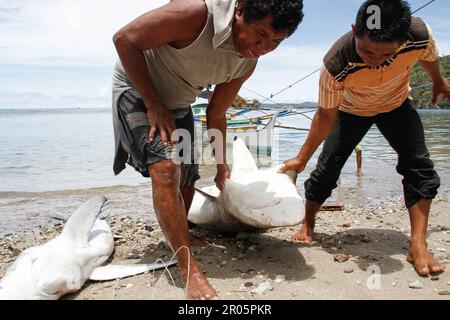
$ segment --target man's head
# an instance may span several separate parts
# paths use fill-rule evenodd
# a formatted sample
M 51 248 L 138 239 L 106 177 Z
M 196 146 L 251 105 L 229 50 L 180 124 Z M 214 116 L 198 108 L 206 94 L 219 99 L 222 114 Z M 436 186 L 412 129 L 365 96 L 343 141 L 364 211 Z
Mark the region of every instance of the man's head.
M 239 53 L 246 58 L 255 59 L 272 51 L 277 48 L 282 41 L 294 33 L 303 19 L 303 0 L 238 0 L 234 23 L 233 24 L 233 37 L 235 46 Z
M 353 33 L 356 39 L 356 49 L 358 54 L 366 64 L 372 67 L 376 67 L 382 65 L 385 61 L 394 56 L 399 46 L 406 40 L 411 23 L 411 10 L 409 5 L 406 1 L 398 0 L 367 0 L 361 7 L 358 13 L 355 26 L 353 24 Z M 379 26 L 375 22 L 379 21 Z M 374 16 L 379 14 L 379 17 Z

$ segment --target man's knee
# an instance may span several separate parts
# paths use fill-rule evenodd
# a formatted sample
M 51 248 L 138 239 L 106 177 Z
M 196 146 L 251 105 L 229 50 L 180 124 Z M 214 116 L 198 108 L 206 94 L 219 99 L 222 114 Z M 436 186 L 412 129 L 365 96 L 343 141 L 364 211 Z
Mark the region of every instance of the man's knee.
M 419 201 L 423 199 L 430 200 L 434 199 L 438 193 L 441 184 L 440 177 L 434 169 L 430 168 L 426 170 L 406 170 L 403 183 L 405 196 L 406 206 L 410 207 Z
M 171 185 L 179 180 L 181 167 L 170 160 L 167 160 L 150 165 L 149 166 L 149 172 L 152 179 L 155 182 L 166 185 Z

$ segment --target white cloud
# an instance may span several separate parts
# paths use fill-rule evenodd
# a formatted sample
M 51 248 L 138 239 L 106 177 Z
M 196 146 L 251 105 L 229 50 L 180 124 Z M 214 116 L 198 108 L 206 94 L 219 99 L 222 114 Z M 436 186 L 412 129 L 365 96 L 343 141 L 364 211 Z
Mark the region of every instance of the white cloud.
M 112 37 L 115 32 L 132 20 L 145 12 L 169 2 L 165 0 L 136 0 L 127 2 L 116 0 L 97 0 L 93 1 L 85 0 L 0 0 L 0 17 L 8 16 L 10 20 L 0 23 L 0 36 L 3 46 L 7 47 L 6 53 L 0 57 L 0 63 L 39 63 L 46 64 L 50 61 L 55 64 L 68 62 L 72 64 L 110 64 L 116 59 L 115 50 L 112 43 Z
M 112 66 L 117 58 L 115 49 L 112 42 L 112 37 L 115 32 L 135 18 L 146 12 L 166 3 L 170 0 L 136 0 L 130 1 L 112 0 L 0 0 L 0 64 L 81 65 L 99 65 Z M 328 49 L 330 43 L 322 44 L 325 46 L 311 46 L 300 42 L 299 46 L 285 45 L 261 60 L 255 74 L 244 86 L 267 97 L 279 91 L 320 67 L 322 63 L 322 58 Z M 316 101 L 318 92 L 318 73 L 274 98 L 275 101 L 282 102 Z M 92 86 L 92 82 L 79 89 L 81 103 L 95 104 L 101 101 L 107 106 L 110 86 L 106 85 L 111 78 L 107 75 Z M 450 34 L 447 33 L 448 19 L 427 19 L 434 29 L 441 53 L 450 53 Z M 67 102 L 68 92 L 60 92 L 66 96 L 55 97 L 49 92 L 42 91 L 42 96 L 29 95 L 43 104 L 46 97 L 52 105 Z M 1 96 L 0 105 L 17 105 L 21 103 L 16 96 L 8 95 L 13 100 L 8 102 Z M 243 88 L 241 95 L 248 98 L 261 98 Z M 26 92 L 33 92 L 33 88 L 22 88 Z M 92 97 L 86 95 L 92 93 Z
M 9 64 L 75 65 L 112 65 L 117 58 L 115 49 L 112 42 L 112 37 L 115 32 L 135 18 L 147 11 L 169 2 L 165 0 L 136 0 L 128 2 L 116 0 L 97 0 L 93 1 L 83 0 L 0 0 L 0 15 L 4 12 L 12 12 L 10 21 L 0 25 L 0 37 L 2 41 L 0 63 Z M 320 58 L 324 50 L 304 45 L 300 47 L 285 46 L 270 54 L 262 59 L 254 76 L 245 86 L 266 95 L 287 86 L 312 71 L 320 65 Z M 314 77 L 276 98 L 282 101 L 315 100 L 317 82 Z M 99 84 L 99 98 L 107 97 L 106 86 Z M 247 97 L 255 96 L 243 90 L 242 94 Z M 12 101 L 15 106 L 18 101 Z
M 322 47 L 322 48 L 303 45 L 301 46 L 285 46 L 268 55 L 261 60 L 255 73 L 251 79 L 244 86 L 268 98 L 272 95 L 282 90 L 318 69 L 322 63 L 322 58 L 329 48 Z M 317 101 L 319 74 L 316 73 L 277 96 L 272 99 L 276 102 Z M 243 89 L 240 93 L 244 96 L 261 99 L 248 90 Z
M 110 96 L 112 88 L 111 85 L 104 85 L 106 86 L 101 86 L 99 89 L 99 96 L 103 98 L 106 98 Z

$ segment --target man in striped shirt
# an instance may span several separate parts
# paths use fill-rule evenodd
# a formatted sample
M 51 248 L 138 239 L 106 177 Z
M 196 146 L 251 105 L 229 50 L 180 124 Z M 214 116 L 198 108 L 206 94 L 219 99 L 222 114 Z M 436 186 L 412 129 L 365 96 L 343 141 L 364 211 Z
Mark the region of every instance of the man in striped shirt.
M 410 215 L 411 227 L 410 249 L 407 258 L 421 276 L 443 272 L 443 266 L 428 252 L 426 238 L 428 220 L 431 204 L 437 193 L 440 184 L 440 180 L 425 144 L 422 122 L 409 97 L 409 78 L 414 65 L 417 61 L 429 73 L 433 81 L 433 104 L 442 94 L 450 101 L 450 88 L 440 71 L 438 52 L 430 29 L 426 23 L 419 18 L 412 17 L 410 7 L 406 1 L 396 0 L 369 0 L 364 3 L 358 13 L 357 20 L 351 31 L 338 40 L 325 57 L 320 79 L 319 109 L 312 123 L 310 134 L 297 157 L 286 162 L 281 172 L 292 170 L 302 172 L 310 159 L 321 143 L 326 140 L 315 171 L 305 183 L 306 205 L 306 216 L 302 228 L 292 239 L 297 242 L 312 243 L 316 214 L 336 186 L 342 169 L 350 155 L 371 127 L 375 124 L 399 156 L 397 170 L 403 177 L 405 201 Z M 377 6 L 381 13 L 381 26 L 377 27 L 371 24 L 373 6 Z

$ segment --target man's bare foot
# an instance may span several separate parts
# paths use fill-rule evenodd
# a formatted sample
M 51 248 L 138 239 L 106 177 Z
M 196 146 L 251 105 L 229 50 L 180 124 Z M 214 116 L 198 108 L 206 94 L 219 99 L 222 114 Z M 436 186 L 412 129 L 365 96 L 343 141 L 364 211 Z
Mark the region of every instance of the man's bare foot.
M 183 283 L 186 288 L 186 298 L 189 300 L 218 300 L 218 295 L 214 289 L 209 283 L 204 274 L 200 269 L 197 263 L 193 260 L 191 262 L 191 266 L 190 270 L 186 270 L 182 271 L 182 275 Z
M 189 232 L 190 241 L 190 245 L 193 247 L 197 247 L 204 248 L 210 246 L 211 244 L 210 242 L 193 234 L 194 233 Z
M 313 244 L 314 229 L 315 228 L 306 223 L 305 222 L 299 232 L 292 237 L 292 241 L 298 243 L 309 245 Z
M 444 267 L 434 258 L 425 246 L 417 247 L 411 246 L 410 250 L 407 256 L 407 261 L 413 265 L 414 265 L 416 271 L 419 275 L 423 277 L 427 277 L 428 275 L 433 274 L 441 273 L 444 271 Z

